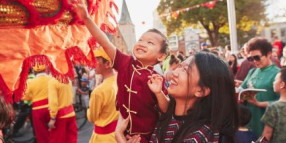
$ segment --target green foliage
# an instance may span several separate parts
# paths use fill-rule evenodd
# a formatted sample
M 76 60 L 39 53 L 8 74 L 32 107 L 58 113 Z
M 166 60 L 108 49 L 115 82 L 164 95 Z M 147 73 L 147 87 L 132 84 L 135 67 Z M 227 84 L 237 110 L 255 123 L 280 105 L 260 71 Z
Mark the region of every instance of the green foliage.
M 213 46 L 217 46 L 219 43 L 219 39 L 228 39 L 229 35 L 228 20 L 227 8 L 227 4 L 226 0 L 224 0 L 216 3 L 215 7 L 212 9 L 205 7 L 201 7 L 195 8 L 183 13 L 179 13 L 178 17 L 171 16 L 161 17 L 163 23 L 167 28 L 167 34 L 176 33 L 180 32 L 187 27 L 194 25 L 199 25 L 203 27 L 206 31 Z M 236 15 L 238 34 L 238 41 L 242 42 L 246 40 L 239 40 L 242 38 L 249 37 L 248 34 L 253 35 L 253 33 L 256 33 L 254 27 L 259 25 L 259 21 L 266 19 L 264 14 L 265 8 L 264 4 L 265 0 L 235 0 Z M 159 14 L 170 13 L 170 12 L 211 1 L 212 0 L 161 0 L 157 10 Z

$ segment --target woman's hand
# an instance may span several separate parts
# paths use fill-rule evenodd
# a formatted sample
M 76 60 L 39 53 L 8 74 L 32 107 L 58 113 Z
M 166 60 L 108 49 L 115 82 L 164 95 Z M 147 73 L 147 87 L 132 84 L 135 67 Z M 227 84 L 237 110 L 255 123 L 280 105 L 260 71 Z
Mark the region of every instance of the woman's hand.
M 83 0 L 71 0 L 71 4 L 72 6 L 71 8 L 77 15 L 81 20 L 84 20 L 89 18 L 89 14 L 88 14 L 86 6 L 83 2 Z
M 157 74 L 153 74 L 150 76 L 149 77 L 148 83 L 147 83 L 151 91 L 155 94 L 160 94 L 162 91 L 163 77 L 161 75 Z
M 125 119 L 124 120 L 120 114 L 119 118 L 116 128 L 115 133 L 115 137 L 118 143 L 140 143 L 141 138 L 140 135 L 136 135 L 132 136 L 127 135 L 125 138 L 124 133 L 124 132 L 126 129 L 130 120 L 130 117 L 129 116 Z

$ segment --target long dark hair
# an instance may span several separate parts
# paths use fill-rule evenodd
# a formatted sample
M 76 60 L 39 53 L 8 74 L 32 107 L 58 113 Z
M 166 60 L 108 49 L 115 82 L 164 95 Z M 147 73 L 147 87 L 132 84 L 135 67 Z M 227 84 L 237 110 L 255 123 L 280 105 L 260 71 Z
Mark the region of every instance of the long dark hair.
M 235 60 L 233 61 L 229 61 L 229 65 L 231 68 L 233 74 L 235 75 L 237 72 L 237 56 L 236 58 L 235 54 L 231 54 L 231 56 L 233 56 Z M 232 64 L 232 68 L 231 66 Z
M 193 63 L 196 65 L 199 71 L 200 75 L 199 86 L 203 87 L 208 87 L 211 91 L 209 95 L 201 98 L 198 98 L 192 108 L 187 111 L 187 117 L 184 123 L 180 127 L 174 137 L 172 142 L 175 143 L 183 142 L 184 137 L 200 128 L 204 125 L 210 125 L 211 129 L 220 133 L 220 139 L 223 135 L 225 142 L 235 142 L 233 137 L 237 129 L 238 125 L 238 117 L 237 104 L 235 98 L 235 89 L 233 77 L 228 67 L 225 62 L 220 59 L 212 53 L 200 52 L 195 55 L 193 61 L 189 65 L 189 72 Z M 157 135 L 160 142 L 164 142 L 164 139 L 168 125 L 173 115 L 175 108 L 175 100 L 171 98 L 168 111 L 160 120 L 158 124 Z

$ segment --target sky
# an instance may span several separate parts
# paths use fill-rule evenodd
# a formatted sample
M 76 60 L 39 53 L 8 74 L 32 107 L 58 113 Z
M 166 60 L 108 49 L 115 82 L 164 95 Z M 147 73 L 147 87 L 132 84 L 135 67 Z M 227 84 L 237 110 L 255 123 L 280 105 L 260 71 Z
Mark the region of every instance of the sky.
M 153 28 L 153 12 L 157 7 L 160 1 L 161 0 L 126 0 L 126 2 L 130 15 L 132 21 L 135 26 L 136 38 L 137 39 L 146 31 L 151 28 Z M 284 13 L 286 13 L 286 0 L 268 0 L 269 7 L 267 9 L 267 13 L 269 13 L 269 18 L 271 18 L 275 15 L 279 15 L 284 8 Z M 122 4 L 122 0 L 114 0 L 114 2 L 118 4 L 117 5 L 119 9 L 118 20 L 119 22 L 119 18 L 121 10 Z M 286 18 L 282 19 L 285 22 Z M 280 19 L 277 21 L 282 21 Z
M 153 12 L 157 7 L 160 1 L 161 0 L 126 0 L 126 2 L 130 15 L 132 21 L 135 26 L 136 38 L 137 39 L 139 39 L 142 34 L 146 31 L 151 28 L 153 28 Z M 120 10 L 118 18 L 120 15 L 122 4 L 122 0 L 114 0 Z M 119 22 L 119 17 L 118 20 Z

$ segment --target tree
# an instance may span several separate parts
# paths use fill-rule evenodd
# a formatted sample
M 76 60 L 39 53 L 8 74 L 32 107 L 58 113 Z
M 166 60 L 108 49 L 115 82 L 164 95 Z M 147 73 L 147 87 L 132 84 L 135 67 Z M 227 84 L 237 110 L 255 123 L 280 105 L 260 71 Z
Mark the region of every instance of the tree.
M 229 34 L 228 22 L 227 5 L 226 0 L 217 2 L 214 8 L 201 7 L 194 8 L 187 11 L 183 12 L 176 16 L 168 16 L 160 17 L 166 27 L 168 35 L 175 32 L 181 32 L 187 27 L 200 25 L 205 29 L 207 33 L 212 46 L 218 46 L 219 42 L 219 37 L 226 34 Z M 266 19 L 265 12 L 265 6 L 264 4 L 265 0 L 235 0 L 235 6 L 238 34 L 240 35 L 237 37 L 244 37 L 249 33 L 253 33 L 253 30 L 257 31 L 258 28 L 254 28 L 255 26 L 259 26 L 260 21 Z M 160 4 L 157 8 L 159 15 L 168 13 L 192 6 L 211 1 L 209 0 L 160 0 Z M 244 40 L 240 41 L 244 43 Z

